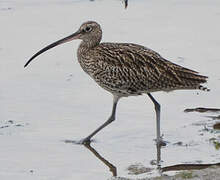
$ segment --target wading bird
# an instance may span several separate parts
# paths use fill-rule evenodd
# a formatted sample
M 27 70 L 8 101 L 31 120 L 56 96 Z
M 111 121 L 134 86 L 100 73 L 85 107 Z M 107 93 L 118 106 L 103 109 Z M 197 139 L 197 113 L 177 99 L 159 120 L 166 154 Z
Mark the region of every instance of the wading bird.
M 84 71 L 100 86 L 111 93 L 113 96 L 113 106 L 111 115 L 106 122 L 85 138 L 78 142 L 81 144 L 88 144 L 93 136 L 110 123 L 115 120 L 117 103 L 121 97 L 135 96 L 145 94 L 147 94 L 154 104 L 156 112 L 156 122 L 157 138 L 156 140 L 157 144 L 163 144 L 163 141 L 160 135 L 160 105 L 150 93 L 158 91 L 169 91 L 183 89 L 198 89 L 206 91 L 210 90 L 200 84 L 207 82 L 207 76 L 200 75 L 195 71 L 175 64 L 165 59 L 156 52 L 143 46 L 131 43 L 101 43 L 102 35 L 102 31 L 100 26 L 97 22 L 91 21 L 83 23 L 77 31 L 69 36 L 55 42 L 42 49 L 30 58 L 24 67 L 25 67 L 36 57 L 46 51 L 54 47 L 63 43 L 78 39 L 82 40 L 77 52 L 78 61 Z

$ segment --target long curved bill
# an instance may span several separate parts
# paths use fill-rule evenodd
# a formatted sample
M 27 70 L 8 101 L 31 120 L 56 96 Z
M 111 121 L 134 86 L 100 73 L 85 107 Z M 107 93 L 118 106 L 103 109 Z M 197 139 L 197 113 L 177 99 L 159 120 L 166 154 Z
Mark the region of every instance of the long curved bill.
M 58 45 L 71 41 L 75 39 L 78 39 L 80 36 L 80 31 L 78 31 L 73 34 L 57 41 L 47 46 L 39 51 L 35 54 L 28 60 L 24 66 L 25 67 L 35 58 L 44 52 Z

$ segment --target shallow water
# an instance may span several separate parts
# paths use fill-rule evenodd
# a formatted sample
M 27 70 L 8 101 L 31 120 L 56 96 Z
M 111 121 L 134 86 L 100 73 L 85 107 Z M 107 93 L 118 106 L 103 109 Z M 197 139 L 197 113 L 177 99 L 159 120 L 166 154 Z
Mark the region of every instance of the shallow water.
M 168 145 L 161 149 L 161 167 L 185 163 L 220 163 L 220 154 L 213 139 L 219 143 L 219 130 L 213 130 L 213 126 L 218 120 L 209 116 L 219 116 L 219 113 L 207 112 L 183 112 L 188 108 L 206 107 L 211 108 L 220 108 L 219 96 L 220 90 L 220 59 L 219 55 L 220 41 L 219 33 L 220 5 L 219 0 L 196 0 L 192 2 L 187 0 L 155 1 L 130 0 L 126 11 L 120 1 L 69 1 L 52 0 L 14 1 L 0 1 L 0 21 L 1 25 L 0 42 L 0 80 L 1 84 L 0 95 L 0 139 L 1 143 L 0 154 L 0 179 L 47 179 L 59 180 L 80 179 L 84 180 L 95 179 L 101 180 L 110 178 L 113 174 L 105 163 L 94 155 L 98 154 L 117 169 L 117 175 L 121 177 L 138 178 L 158 175 L 157 166 L 153 165 L 158 156 L 154 140 L 156 135 L 155 129 L 155 114 L 153 105 L 147 96 L 132 97 L 121 99 L 118 106 L 116 121 L 95 136 L 94 141 L 91 145 L 97 153 L 93 152 L 83 146 L 64 143 L 65 140 L 78 140 L 86 136 L 106 120 L 110 114 L 112 106 L 112 98 L 110 94 L 97 86 L 81 69 L 76 58 L 76 52 L 79 41 L 72 42 L 58 47 L 38 57 L 27 69 L 22 68 L 26 61 L 37 51 L 46 45 L 70 34 L 77 29 L 82 22 L 89 20 L 95 20 L 101 24 L 104 32 L 103 41 L 132 42 L 144 45 L 157 51 L 164 57 L 183 66 L 196 70 L 210 77 L 207 85 L 211 90 L 210 92 L 190 91 L 176 91 L 169 93 L 160 92 L 152 94 L 162 105 L 161 124 L 162 132 Z M 132 173 L 131 167 L 144 167 L 142 173 Z

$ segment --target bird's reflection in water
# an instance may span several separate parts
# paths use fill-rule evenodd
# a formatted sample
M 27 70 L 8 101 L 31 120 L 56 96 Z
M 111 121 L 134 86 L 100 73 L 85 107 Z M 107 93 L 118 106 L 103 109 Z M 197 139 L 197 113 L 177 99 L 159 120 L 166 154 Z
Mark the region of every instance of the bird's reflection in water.
M 156 160 L 157 163 L 156 164 L 159 171 L 160 173 L 161 171 L 161 146 L 162 148 L 161 144 L 156 144 L 157 154 L 157 162 Z
M 117 168 L 102 156 L 92 147 L 91 146 L 90 144 L 85 144 L 87 145 L 83 145 L 90 151 L 100 160 L 107 166 L 109 167 L 110 173 L 111 171 L 113 176 L 117 176 Z
M 161 166 L 161 145 L 156 145 L 157 151 L 157 160 L 153 161 L 156 162 L 151 164 L 156 165 L 156 169 L 157 169 L 160 176 L 164 176 L 163 175 L 164 172 L 173 171 L 190 170 L 195 170 L 204 169 L 213 166 L 220 166 L 220 163 L 208 164 L 178 164 L 170 166 L 162 167 Z M 110 172 L 112 173 L 113 177 L 117 177 L 117 167 L 111 163 L 102 156 L 89 144 L 87 145 L 83 145 L 90 151 L 101 161 L 108 167 Z M 144 168 L 148 171 L 142 170 L 144 169 L 139 170 L 135 169 L 136 173 L 129 173 L 132 174 L 136 174 L 136 175 L 145 173 L 153 170 L 154 169 L 148 168 Z
M 117 167 L 115 166 L 107 160 L 101 155 L 92 147 L 91 146 L 90 144 L 85 144 L 87 145 L 83 145 L 91 152 L 101 161 L 107 166 L 108 166 L 109 169 L 113 176 L 116 177 L 117 175 Z M 161 174 L 162 171 L 161 170 L 161 147 L 160 145 L 156 145 L 157 149 L 157 160 L 155 162 L 157 163 L 154 165 L 157 165 L 157 168 Z

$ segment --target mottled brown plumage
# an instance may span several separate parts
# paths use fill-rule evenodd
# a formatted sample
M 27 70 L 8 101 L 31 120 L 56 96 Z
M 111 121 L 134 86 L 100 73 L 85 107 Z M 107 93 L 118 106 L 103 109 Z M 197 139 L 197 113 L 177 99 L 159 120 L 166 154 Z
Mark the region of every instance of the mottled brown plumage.
M 143 93 L 159 91 L 169 91 L 177 89 L 204 89 L 200 84 L 206 82 L 206 76 L 201 76 L 196 72 L 172 63 L 164 59 L 160 55 L 153 51 L 144 47 L 135 44 L 119 43 L 102 43 L 90 49 L 85 49 L 83 54 L 80 45 L 78 56 L 79 61 L 84 71 L 88 73 L 100 86 L 114 94 L 118 94 L 119 96 L 123 96 L 138 95 Z
M 34 55 L 26 64 L 26 66 L 37 56 L 45 51 L 62 43 L 76 39 L 81 39 L 82 41 L 77 52 L 78 60 L 83 70 L 99 84 L 104 89 L 112 93 L 114 97 L 113 110 L 109 120 L 86 138 L 81 141 L 81 143 L 85 143 L 90 142 L 90 138 L 115 119 L 115 113 L 118 100 L 123 97 L 139 95 L 146 93 L 154 103 L 156 111 L 157 123 L 157 142 L 159 143 L 162 141 L 160 137 L 160 106 L 150 93 L 157 91 L 169 91 L 181 89 L 191 89 L 210 90 L 200 84 L 207 82 L 207 77 L 198 74 L 198 72 L 191 70 L 173 63 L 165 59 L 156 52 L 143 46 L 130 43 L 100 43 L 102 36 L 102 31 L 100 25 L 92 20 L 87 22 L 83 23 L 77 32 L 44 48 Z

